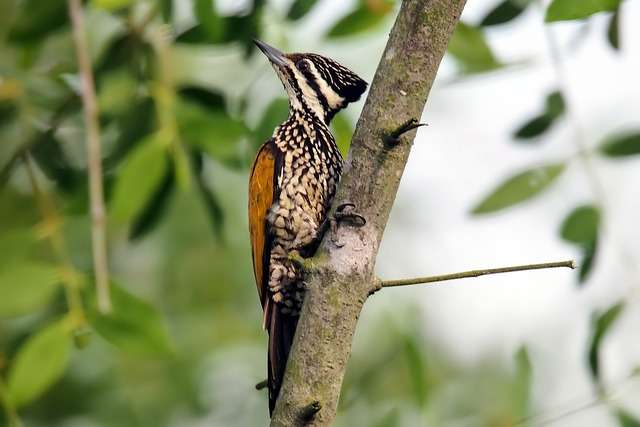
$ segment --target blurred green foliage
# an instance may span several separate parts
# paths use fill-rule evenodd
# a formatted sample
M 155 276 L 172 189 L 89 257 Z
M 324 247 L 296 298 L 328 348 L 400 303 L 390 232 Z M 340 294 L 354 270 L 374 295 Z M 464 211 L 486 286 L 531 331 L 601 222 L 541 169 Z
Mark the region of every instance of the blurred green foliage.
M 608 331 L 622 312 L 624 308 L 624 303 L 620 302 L 612 306 L 603 313 L 596 313 L 593 317 L 593 333 L 589 349 L 589 365 L 590 371 L 601 393 L 603 392 L 603 387 L 601 375 L 600 351 L 601 343 Z
M 563 163 L 540 166 L 521 172 L 507 179 L 492 193 L 481 201 L 471 212 L 476 215 L 491 213 L 522 202 L 531 198 L 537 195 L 550 185 L 554 180 L 558 178 L 565 168 Z
M 526 9 L 531 0 L 503 0 L 496 6 L 487 13 L 481 21 L 481 26 L 490 26 L 504 24 L 520 16 Z
M 579 19 L 585 18 L 599 12 L 615 10 L 621 2 L 621 0 L 553 0 L 547 10 L 545 20 L 549 22 Z
M 491 71 L 501 66 L 485 39 L 482 31 L 480 27 L 473 26 L 461 21 L 457 26 L 449 43 L 448 50 L 451 55 L 460 63 L 462 72 L 470 74 L 475 73 Z
M 586 279 L 590 271 L 594 264 L 597 248 L 600 225 L 600 211 L 596 206 L 590 205 L 583 205 L 577 207 L 566 217 L 561 225 L 560 231 L 560 235 L 564 240 L 577 246 L 582 252 L 582 257 L 579 263 L 579 283 L 583 283 Z
M 227 88 L 255 74 L 253 38 L 264 36 L 269 23 L 297 25 L 322 2 L 313 0 L 294 0 L 283 13 L 264 0 L 249 1 L 242 10 L 223 14 L 212 0 L 94 0 L 83 2 L 98 97 L 111 262 L 113 311 L 103 315 L 96 310 L 93 284 L 84 133 L 79 84 L 66 0 L 7 0 L 0 2 L 0 163 L 0 398 L 6 414 L 0 425 L 56 426 L 75 425 L 125 426 L 264 425 L 267 419 L 266 396 L 252 387 L 265 376 L 265 337 L 260 329 L 261 315 L 253 284 L 245 217 L 245 192 L 248 168 L 256 150 L 287 115 L 287 100 L 271 99 L 256 119 L 247 108 L 247 92 Z M 530 393 L 533 368 L 525 347 L 515 355 L 512 370 L 490 361 L 472 368 L 455 366 L 441 350 L 431 344 L 419 326 L 420 313 L 409 310 L 381 320 L 376 335 L 358 344 L 347 372 L 337 425 L 458 425 L 472 419 L 475 426 L 513 426 L 530 415 Z M 460 23 L 448 48 L 462 75 L 489 72 L 503 66 L 485 38 L 484 28 L 512 22 L 526 11 L 530 1 L 508 0 L 497 3 L 478 24 Z M 515 173 L 474 208 L 476 214 L 499 211 L 541 194 L 565 170 L 562 162 Z M 357 37 L 388 26 L 398 5 L 392 0 L 361 0 L 327 29 L 327 39 Z M 589 204 L 570 213 L 561 228 L 561 236 L 584 250 L 584 266 L 593 262 L 602 212 Z M 610 44 L 618 50 L 618 2 L 554 0 L 547 12 L 547 20 L 586 18 L 595 12 L 615 10 L 607 32 Z M 515 133 L 516 138 L 543 137 L 564 114 L 563 94 L 553 91 L 546 99 L 546 108 Z M 599 348 L 622 306 L 616 305 L 595 319 L 589 359 L 594 379 L 598 380 Z M 640 154 L 638 134 L 634 131 L 604 141 L 599 152 L 607 158 Z M 211 46 L 224 48 L 242 58 L 234 64 L 220 63 L 204 74 L 221 75 L 212 85 L 203 83 L 201 62 L 209 59 Z M 332 125 L 341 152 L 346 156 L 354 126 L 347 115 L 337 115 Z M 618 408 L 616 415 L 624 427 L 639 424 L 629 413 Z
M 543 112 L 529 120 L 514 132 L 514 138 L 525 141 L 530 141 L 534 138 L 544 134 L 553 124 L 558 119 L 565 113 L 565 103 L 562 95 L 559 91 L 555 91 L 546 96 L 545 109 Z

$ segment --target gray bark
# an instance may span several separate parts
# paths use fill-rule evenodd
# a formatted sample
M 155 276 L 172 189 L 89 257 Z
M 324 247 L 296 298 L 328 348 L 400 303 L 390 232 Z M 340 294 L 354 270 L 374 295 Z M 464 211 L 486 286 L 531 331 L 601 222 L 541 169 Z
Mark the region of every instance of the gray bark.
M 342 224 L 335 233 L 328 232 L 314 258 L 303 261 L 308 288 L 280 394 L 271 422 L 272 426 L 330 425 L 335 417 L 343 379 L 359 314 L 367 297 L 380 287 L 374 273 L 375 259 L 416 131 L 405 133 L 393 147 L 383 143 L 383 138 L 409 119 L 420 117 L 446 47 L 464 6 L 466 0 L 404 0 L 401 7 L 376 73 L 356 129 L 333 207 L 348 202 L 355 203 L 357 212 L 366 219 L 366 226 L 358 228 Z M 313 415 L 313 402 L 319 402 L 321 409 Z

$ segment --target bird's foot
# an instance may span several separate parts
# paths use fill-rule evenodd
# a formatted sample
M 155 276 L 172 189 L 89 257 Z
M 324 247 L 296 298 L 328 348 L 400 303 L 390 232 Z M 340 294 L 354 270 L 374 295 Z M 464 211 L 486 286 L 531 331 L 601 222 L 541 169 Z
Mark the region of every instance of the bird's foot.
M 366 223 L 366 219 L 355 211 L 355 204 L 348 202 L 337 206 L 334 217 L 337 223 L 341 223 L 345 222 L 354 227 L 363 227 Z
M 337 238 L 338 226 L 343 223 L 346 223 L 351 226 L 359 228 L 366 225 L 366 219 L 355 211 L 355 204 L 348 202 L 335 207 L 337 208 L 333 216 L 330 220 L 330 224 L 332 232 L 332 242 L 338 247 L 343 247 L 345 243 L 341 243 Z
M 288 260 L 302 271 L 308 270 L 310 266 L 310 259 L 303 257 L 298 250 L 291 250 L 287 256 Z

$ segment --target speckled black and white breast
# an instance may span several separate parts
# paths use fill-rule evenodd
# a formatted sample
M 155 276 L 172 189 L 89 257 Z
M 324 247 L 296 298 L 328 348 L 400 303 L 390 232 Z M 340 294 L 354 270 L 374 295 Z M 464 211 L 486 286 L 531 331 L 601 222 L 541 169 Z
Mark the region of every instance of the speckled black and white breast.
M 282 312 L 297 315 L 301 306 L 304 289 L 304 284 L 295 265 L 288 260 L 289 251 L 297 250 L 304 256 L 313 255 L 305 252 L 321 237 L 318 233 L 330 207 L 341 173 L 342 159 L 334 139 L 326 125 L 316 119 L 308 113 L 296 111 L 281 125 L 275 131 L 273 137 L 274 144 L 281 153 L 281 162 L 276 177 L 276 202 L 272 205 L 268 217 L 271 232 L 274 237 L 270 256 L 269 273 L 269 288 L 272 300 L 278 304 Z

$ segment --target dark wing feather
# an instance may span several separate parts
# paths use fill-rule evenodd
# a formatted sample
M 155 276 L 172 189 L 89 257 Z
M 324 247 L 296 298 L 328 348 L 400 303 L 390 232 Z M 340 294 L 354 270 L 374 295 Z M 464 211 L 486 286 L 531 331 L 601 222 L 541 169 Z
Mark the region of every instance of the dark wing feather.
M 285 371 L 286 365 L 294 337 L 295 332 L 297 325 L 298 317 L 281 313 L 272 301 L 269 305 L 270 312 L 269 317 L 270 321 L 268 326 L 269 336 L 268 365 L 268 379 L 269 411 L 271 415 L 273 412 L 280 390 Z

